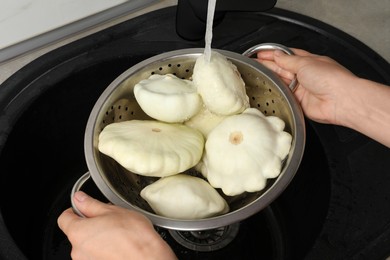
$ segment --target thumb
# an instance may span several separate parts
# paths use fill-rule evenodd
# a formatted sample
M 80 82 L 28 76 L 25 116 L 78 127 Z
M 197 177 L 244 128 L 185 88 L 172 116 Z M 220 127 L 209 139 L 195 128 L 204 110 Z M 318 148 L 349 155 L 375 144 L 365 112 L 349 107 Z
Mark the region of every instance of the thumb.
M 73 199 L 75 205 L 80 212 L 86 217 L 94 217 L 102 214 L 106 212 L 107 212 L 108 206 L 107 204 L 99 201 L 91 197 L 85 193 L 81 191 L 77 191 L 74 195 Z
M 295 74 L 299 71 L 300 64 L 302 60 L 301 56 L 289 55 L 284 52 L 279 50 L 275 50 L 274 53 L 274 60 L 277 65 L 283 69 Z

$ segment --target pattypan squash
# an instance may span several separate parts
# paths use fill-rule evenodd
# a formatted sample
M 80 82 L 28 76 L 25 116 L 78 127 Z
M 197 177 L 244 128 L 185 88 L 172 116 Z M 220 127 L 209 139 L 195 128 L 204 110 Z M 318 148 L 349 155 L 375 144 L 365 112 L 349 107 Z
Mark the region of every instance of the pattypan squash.
M 240 113 L 249 107 L 249 97 L 246 95 L 245 84 L 236 66 L 223 55 L 215 51 L 212 51 L 209 62 L 206 58 L 204 54 L 198 57 L 195 63 L 193 74 L 193 81 L 207 108 L 213 113 L 226 116 Z
M 212 129 L 222 121 L 226 116 L 222 116 L 215 114 L 211 112 L 204 106 L 203 105 L 199 112 L 187 121 L 183 123 L 188 126 L 198 130 L 206 137 Z
M 148 203 L 155 212 L 155 213 L 166 217 L 178 219 L 198 219 L 205 218 L 228 212 L 229 206 L 222 196 L 206 181 L 200 178 L 183 174 L 178 174 L 172 176 L 161 178 L 155 182 L 145 187 L 140 194 Z
M 248 108 L 241 114 L 228 117 L 219 124 L 209 133 L 205 146 L 205 150 L 202 161 L 198 166 L 202 173 L 208 180 L 211 185 L 216 188 L 221 188 L 224 194 L 231 196 L 238 195 L 246 191 L 253 192 L 262 190 L 266 185 L 267 178 L 275 178 L 280 174 L 282 166 L 282 162 L 288 154 L 291 146 L 292 136 L 284 130 L 285 123 L 280 118 L 273 116 L 266 117 L 258 110 L 254 108 Z
M 98 147 L 99 151 L 111 157 L 126 169 L 134 173 L 145 176 L 164 177 L 182 172 L 196 165 L 201 158 L 204 147 L 204 136 L 198 131 L 182 124 L 172 124 L 151 120 L 131 120 L 121 122 L 113 123 L 106 126 L 99 135 L 99 140 Z
M 192 81 L 178 78 L 171 74 L 162 75 L 154 74 L 136 84 L 133 89 L 136 100 L 144 112 L 151 117 L 158 120 L 166 122 L 175 123 L 182 122 L 190 118 L 200 110 L 202 103 L 201 98 L 197 92 L 197 90 Z

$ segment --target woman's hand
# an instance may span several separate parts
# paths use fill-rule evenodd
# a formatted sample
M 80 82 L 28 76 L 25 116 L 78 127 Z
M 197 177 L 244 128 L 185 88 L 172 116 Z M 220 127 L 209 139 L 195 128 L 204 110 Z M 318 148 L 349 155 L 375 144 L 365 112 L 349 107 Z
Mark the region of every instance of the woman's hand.
M 296 76 L 298 81 L 298 86 L 294 94 L 299 102 L 306 116 L 318 122 L 334 124 L 349 127 L 366 135 L 389 147 L 390 147 L 390 135 L 388 129 L 390 129 L 390 87 L 382 84 L 365 79 L 356 76 L 344 67 L 332 59 L 328 57 L 316 55 L 299 49 L 292 49 L 296 55 L 288 55 L 281 51 L 262 51 L 257 54 L 257 60 L 281 76 L 287 84 Z
M 155 230 L 151 222 L 142 214 L 113 205 L 103 203 L 90 197 L 84 193 L 79 191 L 75 194 L 74 201 L 77 207 L 86 217 L 86 219 L 75 214 L 71 208 L 64 211 L 58 218 L 58 224 L 60 228 L 67 236 L 72 245 L 71 257 L 75 260 L 92 259 L 96 260 L 101 259 L 107 260 L 124 259 L 176 259 L 175 255 L 171 249 Z
M 346 97 L 349 93 L 345 86 L 350 85 L 356 77 L 352 73 L 332 59 L 328 57 L 315 55 L 303 50 L 296 49 L 292 49 L 296 55 L 292 56 L 288 55 L 281 51 L 262 51 L 257 54 L 258 60 L 260 62 L 278 74 L 288 84 L 296 76 L 298 81 L 298 86 L 294 94 L 300 103 L 305 114 L 310 118 L 318 122 L 336 124 L 340 124 L 338 113 L 342 107 Z

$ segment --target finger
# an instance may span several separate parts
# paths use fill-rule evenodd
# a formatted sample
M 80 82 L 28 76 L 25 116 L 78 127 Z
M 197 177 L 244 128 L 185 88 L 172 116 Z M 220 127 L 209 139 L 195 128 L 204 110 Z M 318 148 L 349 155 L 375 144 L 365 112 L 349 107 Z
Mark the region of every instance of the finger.
M 314 54 L 304 50 L 295 48 L 290 48 L 294 53 L 295 55 L 304 57 L 309 56 L 318 56 Z
M 274 54 L 275 50 L 262 50 L 257 53 L 257 58 L 261 60 L 274 60 Z M 304 50 L 295 48 L 290 48 L 294 53 L 295 55 L 304 57 L 311 56 L 318 56 L 316 55 Z
M 60 229 L 65 233 L 67 233 L 71 224 L 80 219 L 80 217 L 73 212 L 72 208 L 69 208 L 66 210 L 58 217 L 57 222 Z
M 75 193 L 74 197 L 74 201 L 75 205 L 81 213 L 87 217 L 94 217 L 102 214 L 106 212 L 107 212 L 109 205 L 105 203 L 99 201 L 89 196 L 85 193 L 81 191 L 79 191 Z
M 273 60 L 274 58 L 274 51 L 272 50 L 263 50 L 265 51 L 261 51 L 257 52 L 257 58 L 261 60 Z
M 258 61 L 268 68 L 277 74 L 286 82 L 287 79 L 287 82 L 293 80 L 295 77 L 295 75 L 289 71 L 283 69 L 274 62 L 270 61 L 262 60 L 264 61 Z
M 305 57 L 303 57 L 295 55 L 288 55 L 281 51 L 276 50 L 274 54 L 275 62 L 278 66 L 285 70 L 289 71 L 295 74 L 297 74 L 300 69 L 304 66 L 305 62 Z

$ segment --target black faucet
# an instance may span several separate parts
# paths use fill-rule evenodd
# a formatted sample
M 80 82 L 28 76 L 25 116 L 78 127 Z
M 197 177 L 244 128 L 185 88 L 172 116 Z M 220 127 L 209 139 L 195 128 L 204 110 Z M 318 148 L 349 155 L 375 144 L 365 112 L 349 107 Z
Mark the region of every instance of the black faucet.
M 207 16 L 207 12 L 208 0 L 178 0 L 176 18 L 176 31 L 179 36 L 187 40 L 201 40 L 205 35 Z M 226 12 L 239 11 L 241 12 L 246 11 L 246 12 L 251 11 L 257 12 L 269 10 L 275 6 L 277 0 L 217 0 L 215 8 L 213 26 L 218 25 L 223 19 Z

